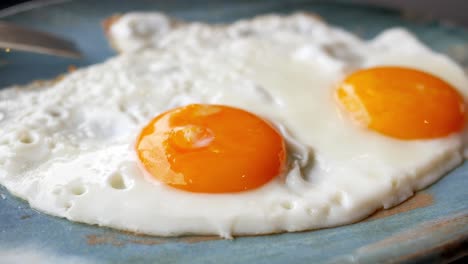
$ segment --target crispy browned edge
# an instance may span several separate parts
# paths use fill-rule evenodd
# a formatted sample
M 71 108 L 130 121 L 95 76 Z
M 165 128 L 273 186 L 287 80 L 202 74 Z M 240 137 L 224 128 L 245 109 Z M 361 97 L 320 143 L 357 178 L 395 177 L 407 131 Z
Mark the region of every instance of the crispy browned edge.
M 123 53 L 123 51 L 118 48 L 118 46 L 113 39 L 111 33 L 110 34 L 111 27 L 125 14 L 114 14 L 104 19 L 101 23 L 106 37 L 108 41 L 110 46 L 116 51 L 119 53 Z M 186 24 L 185 22 L 176 19 L 169 16 L 172 28 L 176 28 Z
M 116 45 L 111 36 L 110 31 L 111 27 L 122 17 L 122 14 L 115 14 L 113 15 L 108 17 L 103 20 L 102 23 L 101 23 L 106 37 L 108 41 L 110 46 L 115 50 L 120 53 L 122 53 L 122 51 L 118 49 L 117 45 Z

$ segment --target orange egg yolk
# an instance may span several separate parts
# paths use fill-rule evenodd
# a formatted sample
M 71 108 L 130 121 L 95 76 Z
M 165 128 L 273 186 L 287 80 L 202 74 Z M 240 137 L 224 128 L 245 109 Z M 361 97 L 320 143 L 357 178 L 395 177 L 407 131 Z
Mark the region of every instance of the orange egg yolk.
M 260 187 L 282 173 L 286 162 L 285 142 L 279 132 L 264 120 L 253 114 L 240 109 L 219 105 L 192 104 L 165 112 L 152 120 L 142 131 L 137 141 L 136 150 L 139 158 L 145 169 L 154 177 L 168 185 L 180 189 L 192 192 L 213 193 L 224 193 L 245 191 Z
M 465 106 L 463 98 L 451 85 L 437 77 L 427 73 L 413 69 L 398 67 L 376 67 L 358 71 L 348 76 L 340 85 L 336 91 L 336 97 L 338 101 L 354 120 L 362 125 L 380 133 L 395 138 L 408 140 L 417 139 L 428 139 L 442 137 L 461 130 L 464 126 L 465 120 Z

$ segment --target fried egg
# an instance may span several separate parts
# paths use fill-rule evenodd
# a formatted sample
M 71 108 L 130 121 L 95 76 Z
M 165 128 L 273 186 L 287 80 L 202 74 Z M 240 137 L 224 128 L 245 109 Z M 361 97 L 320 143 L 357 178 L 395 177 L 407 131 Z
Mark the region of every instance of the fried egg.
M 119 17 L 107 30 L 113 44 L 122 53 L 103 63 L 76 70 L 55 81 L 32 84 L 28 87 L 11 87 L 0 92 L 0 182 L 13 194 L 26 200 L 34 209 L 74 221 L 160 236 L 195 234 L 214 234 L 227 238 L 236 235 L 308 230 L 351 223 L 364 218 L 378 209 L 392 207 L 438 179 L 463 161 L 465 109 L 468 81 L 461 68 L 448 58 L 427 48 L 410 33 L 400 28 L 386 30 L 372 40 L 366 41 L 306 14 L 268 15 L 221 26 L 175 21 L 160 13 L 130 13 Z

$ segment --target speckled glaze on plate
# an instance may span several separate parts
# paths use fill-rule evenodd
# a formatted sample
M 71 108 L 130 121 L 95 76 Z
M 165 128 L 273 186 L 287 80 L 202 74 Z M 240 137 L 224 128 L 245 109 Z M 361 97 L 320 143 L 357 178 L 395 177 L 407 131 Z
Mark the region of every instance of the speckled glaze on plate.
M 233 240 L 222 240 L 216 237 L 197 237 L 163 238 L 133 235 L 105 228 L 73 223 L 66 220 L 46 215 L 30 209 L 27 203 L 14 197 L 4 188 L 0 186 L 0 263 L 197 263 L 366 263 L 399 262 L 405 263 L 450 261 L 468 253 L 468 163 L 466 163 L 403 204 L 393 209 L 379 212 L 366 220 L 352 225 L 314 231 L 263 236 L 240 237 Z M 0 87 L 16 84 L 25 84 L 34 80 L 52 78 L 66 71 L 71 64 L 78 67 L 101 62 L 114 54 L 107 44 L 100 25 L 102 19 L 115 13 L 136 10 L 159 10 L 183 19 L 213 22 L 228 22 L 258 14 L 274 12 L 285 13 L 301 10 L 315 12 L 331 23 L 352 31 L 365 38 L 369 38 L 384 29 L 395 26 L 404 26 L 435 50 L 447 54 L 468 68 L 468 32 L 460 28 L 433 22 L 408 20 L 398 12 L 350 4 L 346 1 L 335 2 L 290 0 L 286 1 L 257 0 L 253 1 L 217 1 L 213 0 L 181 1 L 82 0 L 78 1 L 58 1 L 19 12 L 0 11 L 1 19 L 62 35 L 76 42 L 85 55 L 83 60 L 75 60 L 17 52 L 0 52 Z

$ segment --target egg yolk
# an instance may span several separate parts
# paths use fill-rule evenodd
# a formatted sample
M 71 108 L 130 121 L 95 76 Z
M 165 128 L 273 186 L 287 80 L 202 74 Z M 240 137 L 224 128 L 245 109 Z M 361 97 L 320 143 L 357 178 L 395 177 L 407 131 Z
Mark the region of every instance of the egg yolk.
M 136 149 L 139 158 L 146 171 L 159 180 L 170 186 L 191 192 L 214 193 L 224 193 L 245 191 L 262 186 L 281 173 L 285 167 L 286 159 L 285 143 L 280 133 L 267 122 L 253 114 L 240 109 L 219 105 L 192 104 L 165 112 L 153 119 L 142 131 L 137 140 Z
M 336 97 L 338 101 L 354 120 L 362 125 L 380 133 L 395 138 L 408 140 L 417 139 L 428 139 L 442 137 L 461 130 L 465 122 L 465 106 L 463 98 L 451 85 L 437 77 L 421 71 L 400 67 L 376 67 L 358 71 L 351 74 L 342 82 L 336 91 Z

